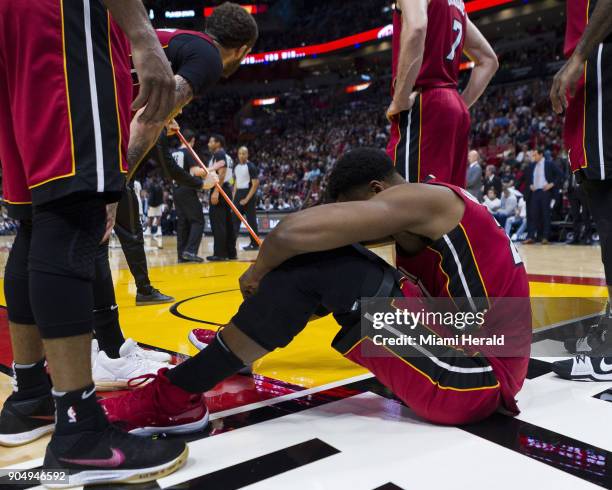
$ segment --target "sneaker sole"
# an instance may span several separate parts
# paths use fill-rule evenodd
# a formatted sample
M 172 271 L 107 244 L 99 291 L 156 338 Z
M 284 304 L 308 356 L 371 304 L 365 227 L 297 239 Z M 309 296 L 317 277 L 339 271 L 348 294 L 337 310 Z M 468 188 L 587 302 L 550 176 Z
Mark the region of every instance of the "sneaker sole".
M 185 464 L 188 458 L 189 450 L 187 445 L 184 450 L 178 457 L 171 461 L 162 465 L 148 468 L 123 470 L 88 470 L 75 474 L 71 474 L 69 483 L 63 484 L 45 484 L 45 488 L 65 488 L 80 487 L 86 485 L 95 485 L 113 483 L 138 484 L 157 480 L 175 472 Z
M 14 434 L 0 434 L 0 446 L 11 447 L 16 447 L 30 443 L 54 431 L 55 423 L 43 426 L 30 431 Z
M 210 415 L 207 409 L 206 415 L 201 420 L 194 422 L 178 426 L 164 427 L 141 427 L 130 430 L 128 433 L 139 436 L 148 436 L 160 434 L 184 434 L 202 431 L 208 424 Z
M 172 298 L 168 300 L 150 301 L 136 301 L 136 306 L 142 306 L 155 305 L 173 303 L 175 302 L 175 298 Z

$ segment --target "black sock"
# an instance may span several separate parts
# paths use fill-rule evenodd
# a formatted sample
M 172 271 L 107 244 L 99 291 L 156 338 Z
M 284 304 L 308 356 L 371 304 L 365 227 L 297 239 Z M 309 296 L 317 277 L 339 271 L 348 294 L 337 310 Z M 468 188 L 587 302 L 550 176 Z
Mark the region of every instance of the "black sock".
M 104 429 L 108 425 L 108 421 L 101 407 L 96 400 L 95 388 L 93 384 L 78 390 L 63 393 L 53 392 L 54 399 L 56 407 L 56 425 L 55 434 L 62 435 L 72 434 L 85 431 L 99 431 Z
M 14 400 L 20 400 L 38 397 L 50 393 L 51 387 L 48 375 L 45 368 L 45 358 L 36 363 L 27 365 L 13 363 L 14 375 L 16 382 L 12 396 Z
M 244 367 L 244 363 L 232 352 L 224 345 L 217 334 L 214 341 L 199 353 L 176 367 L 166 372 L 167 378 L 175 385 L 191 393 L 202 393 L 211 389 L 221 381 L 234 374 Z
M 118 309 L 117 304 L 103 309 L 94 310 L 94 333 L 95 337 L 98 341 L 100 350 L 104 351 L 108 357 L 115 359 L 119 358 L 119 349 L 125 341 L 123 334 L 120 327 Z

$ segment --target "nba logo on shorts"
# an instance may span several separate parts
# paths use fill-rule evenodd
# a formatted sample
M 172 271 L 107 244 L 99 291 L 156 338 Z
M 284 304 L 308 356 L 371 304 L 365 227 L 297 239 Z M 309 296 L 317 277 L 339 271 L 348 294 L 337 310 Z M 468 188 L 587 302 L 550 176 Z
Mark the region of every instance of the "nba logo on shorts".
M 75 412 L 74 407 L 71 406 L 67 411 L 67 414 L 69 423 L 75 423 L 77 422 L 76 415 L 76 410 Z

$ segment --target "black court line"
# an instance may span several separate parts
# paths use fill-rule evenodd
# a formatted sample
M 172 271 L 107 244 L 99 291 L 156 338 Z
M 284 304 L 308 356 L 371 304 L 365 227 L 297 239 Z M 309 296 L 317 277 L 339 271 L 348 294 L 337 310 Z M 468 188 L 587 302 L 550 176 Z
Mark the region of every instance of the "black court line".
M 552 372 L 552 363 L 548 362 L 538 359 L 530 359 L 528 369 L 527 375 L 527 379 L 533 379 L 546 374 Z
M 232 292 L 239 291 L 239 289 L 229 289 L 231 290 L 226 290 L 203 294 L 188 298 L 176 303 L 171 306 L 169 311 L 174 315 L 182 319 L 194 322 L 199 323 L 216 326 L 223 326 L 223 324 L 203 320 L 187 316 L 179 312 L 179 307 L 183 304 L 192 300 L 204 297 Z
M 236 490 L 262 481 L 315 462 L 341 452 L 325 442 L 315 438 L 308 441 L 249 460 L 199 477 L 178 485 L 182 489 L 211 489 Z
M 612 388 L 593 396 L 595 398 L 612 403 Z
M 395 484 L 391 482 L 387 483 L 374 489 L 375 490 L 403 490 L 402 488 Z

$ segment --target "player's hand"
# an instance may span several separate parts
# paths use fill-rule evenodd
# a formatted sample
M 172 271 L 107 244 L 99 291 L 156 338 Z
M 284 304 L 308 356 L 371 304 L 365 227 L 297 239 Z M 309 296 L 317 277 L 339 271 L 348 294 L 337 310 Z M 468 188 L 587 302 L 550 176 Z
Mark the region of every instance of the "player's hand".
M 207 171 L 200 167 L 191 167 L 190 171 L 191 175 L 202 178 L 207 177 L 205 176 L 209 173 Z
M 255 266 L 253 263 L 247 270 L 239 279 L 239 283 L 241 292 L 244 299 L 246 299 L 252 296 L 257 292 L 261 278 L 260 280 L 255 273 Z
M 553 109 L 557 114 L 561 114 L 568 106 L 568 100 L 567 96 L 568 90 L 572 98 L 575 94 L 576 88 L 579 79 L 584 73 L 584 62 L 574 53 L 570 58 L 554 77 L 550 94 L 550 98 L 552 103 Z
M 156 36 L 146 36 L 136 42 L 132 42 L 132 60 L 138 76 L 140 87 L 138 96 L 132 105 L 132 110 L 136 111 L 144 107 L 146 107 L 139 119 L 143 124 L 164 124 L 173 112 L 176 84 L 171 66 Z
M 216 172 L 210 172 L 206 177 L 203 184 L 203 189 L 206 190 L 210 189 L 216 186 L 219 182 L 219 178 Z M 217 195 L 216 202 L 215 201 L 214 204 L 218 204 L 219 197 L 218 193 L 212 193 Z M 211 197 L 211 203 L 212 201 L 212 195 Z
M 211 194 L 211 196 L 210 201 L 212 205 L 218 205 L 219 203 L 219 193 L 216 191 Z
M 239 202 L 241 206 L 245 206 L 247 205 L 249 201 L 245 198 L 246 199 L 241 199 Z
M 167 135 L 167 136 L 171 136 L 176 135 L 179 130 L 180 130 L 180 126 L 175 119 L 173 119 L 166 125 Z
M 413 91 L 405 102 L 401 102 L 394 98 L 391 103 L 386 113 L 387 118 L 390 122 L 396 116 L 397 116 L 402 112 L 410 110 L 413 106 L 419 93 L 415 91 Z
M 109 240 L 110 237 L 115 224 L 118 205 L 118 203 L 113 203 L 106 206 L 106 223 L 105 232 L 103 237 L 100 243 L 104 243 Z

